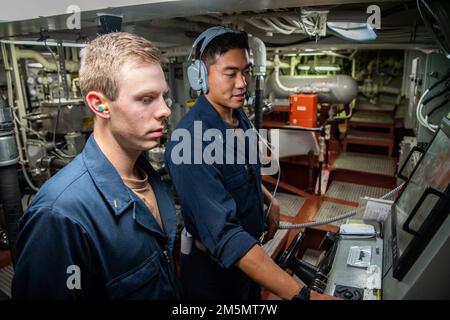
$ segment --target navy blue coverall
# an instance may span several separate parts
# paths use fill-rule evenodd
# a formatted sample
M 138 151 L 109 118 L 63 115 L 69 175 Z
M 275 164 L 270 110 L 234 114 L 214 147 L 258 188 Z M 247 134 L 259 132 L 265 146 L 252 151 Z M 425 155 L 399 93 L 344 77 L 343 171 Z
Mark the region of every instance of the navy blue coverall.
M 173 299 L 178 298 L 181 291 L 174 272 L 173 251 L 176 228 L 175 210 L 172 196 L 159 176 L 141 154 L 137 163 L 140 168 L 146 171 L 155 194 L 164 227 L 164 232 L 142 200 L 124 184 L 118 173 L 102 152 L 91 135 L 82 153 L 43 185 L 20 221 L 18 243 L 18 257 L 12 289 L 13 299 Z
M 219 130 L 222 136 L 223 149 L 226 150 L 226 129 L 230 129 L 203 94 L 179 123 L 175 132 L 179 129 L 189 133 L 191 140 L 191 163 L 180 163 L 174 160 L 172 152 L 176 155 L 180 149 L 177 145 L 182 139 L 176 139 L 174 133 L 167 146 L 165 155 L 166 167 L 171 177 L 180 200 L 182 213 L 187 231 L 207 248 L 207 253 L 194 245 L 189 255 L 182 255 L 181 264 L 181 279 L 188 299 L 260 299 L 261 288 L 238 268 L 234 264 L 258 243 L 264 231 L 263 196 L 261 185 L 260 162 L 250 163 L 248 145 L 244 164 L 214 163 L 195 164 L 194 154 L 200 145 L 203 151 L 209 144 L 208 139 L 202 139 L 203 134 L 209 129 Z M 242 110 L 234 110 L 242 130 L 250 129 L 249 121 Z M 195 129 L 201 123 L 201 132 Z

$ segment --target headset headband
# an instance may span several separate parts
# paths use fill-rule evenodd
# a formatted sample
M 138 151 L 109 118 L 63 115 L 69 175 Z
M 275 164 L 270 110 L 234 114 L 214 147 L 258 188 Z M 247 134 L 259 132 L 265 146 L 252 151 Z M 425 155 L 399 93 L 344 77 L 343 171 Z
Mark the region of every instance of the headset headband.
M 216 26 L 208 29 L 201 33 L 198 37 L 194 42 L 188 60 L 190 60 L 195 49 L 197 45 L 201 42 L 202 42 L 199 52 L 200 52 L 200 54 L 198 58 L 200 60 L 202 56 L 204 51 L 210 42 L 215 38 L 223 34 L 229 33 L 240 34 L 241 32 L 232 29 L 227 27 L 220 26 Z

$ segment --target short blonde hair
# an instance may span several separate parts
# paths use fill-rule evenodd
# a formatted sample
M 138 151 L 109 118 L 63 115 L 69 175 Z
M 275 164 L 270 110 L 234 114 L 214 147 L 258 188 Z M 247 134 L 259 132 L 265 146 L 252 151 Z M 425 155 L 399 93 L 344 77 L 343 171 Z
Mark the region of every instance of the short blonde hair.
M 91 91 L 98 91 L 105 95 L 106 98 L 112 101 L 116 100 L 119 94 L 119 87 L 118 83 L 121 67 L 127 62 L 161 64 L 161 57 L 160 52 L 151 42 L 140 36 L 133 34 L 122 32 L 113 32 L 98 37 L 91 41 L 80 53 L 81 58 L 79 74 L 81 92 L 84 98 Z

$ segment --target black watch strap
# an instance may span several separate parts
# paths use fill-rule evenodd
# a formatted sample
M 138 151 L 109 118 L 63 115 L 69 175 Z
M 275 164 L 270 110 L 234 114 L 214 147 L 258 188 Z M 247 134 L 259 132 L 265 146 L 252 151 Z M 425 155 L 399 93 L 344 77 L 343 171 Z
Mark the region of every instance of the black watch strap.
M 296 295 L 291 299 L 294 300 L 309 300 L 310 298 L 310 289 L 306 286 L 304 286 L 297 295 Z

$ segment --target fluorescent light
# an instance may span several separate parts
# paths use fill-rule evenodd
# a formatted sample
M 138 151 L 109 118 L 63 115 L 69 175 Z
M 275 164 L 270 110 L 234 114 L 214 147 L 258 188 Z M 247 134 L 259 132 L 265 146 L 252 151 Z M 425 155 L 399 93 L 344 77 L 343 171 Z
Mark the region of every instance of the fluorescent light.
M 298 65 L 297 68 L 298 70 L 307 71 L 316 70 L 314 71 L 320 72 L 339 71 L 341 70 L 340 66 L 316 66 L 302 65 Z
M 347 39 L 358 41 L 368 41 L 374 40 L 378 37 L 370 24 L 366 22 L 354 22 L 338 21 L 334 22 L 328 20 L 327 25 L 330 29 Z
M 326 72 L 331 71 L 339 71 L 342 69 L 338 66 L 316 66 L 313 68 L 317 71 L 322 71 Z
M 29 66 L 27 67 L 34 68 L 41 68 L 42 70 L 43 66 L 41 63 L 33 62 L 35 63 L 30 63 L 26 64 Z
M 298 56 L 317 56 L 326 55 L 322 52 L 301 52 L 303 53 L 298 53 Z

